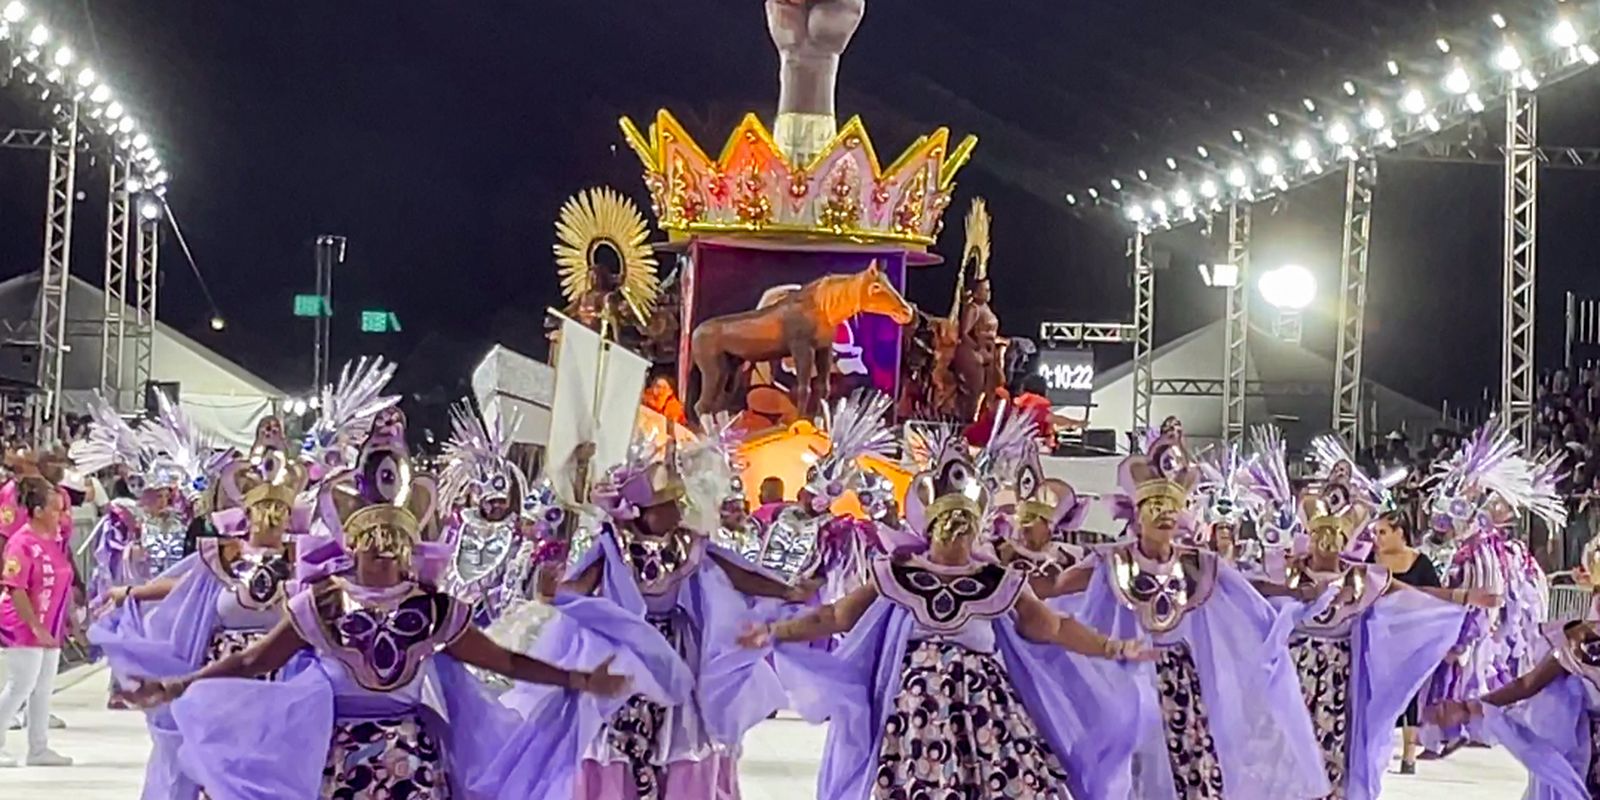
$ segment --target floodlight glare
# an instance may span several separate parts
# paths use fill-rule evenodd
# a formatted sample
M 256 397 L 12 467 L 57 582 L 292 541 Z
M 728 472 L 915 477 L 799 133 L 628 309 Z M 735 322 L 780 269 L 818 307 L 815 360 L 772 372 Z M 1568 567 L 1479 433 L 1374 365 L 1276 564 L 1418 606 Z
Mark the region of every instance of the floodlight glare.
M 68 66 L 73 62 L 75 55 L 70 47 L 64 45 L 55 51 L 53 58 L 53 62 L 58 66 L 63 68 Z
M 1349 80 L 1345 80 L 1342 85 L 1343 90 L 1348 96 L 1353 96 L 1357 93 L 1357 89 L 1354 83 Z
M 1386 69 L 1391 76 L 1399 76 L 1400 68 L 1398 64 L 1395 60 L 1388 60 L 1386 63 Z
M 1170 156 L 1165 159 L 1165 163 L 1169 170 L 1176 171 L 1178 168 L 1178 164 L 1175 158 Z
M 1248 182 L 1248 176 L 1244 169 L 1240 166 L 1236 165 L 1229 170 L 1226 176 L 1227 182 L 1232 186 L 1239 188 L 1245 187 Z
M 1441 123 L 1437 116 L 1432 113 L 1428 113 L 1422 116 L 1422 124 L 1430 131 L 1436 133 L 1440 131 L 1442 127 Z
M 1414 115 L 1423 113 L 1427 107 L 1427 101 L 1425 96 L 1420 89 L 1415 88 L 1411 88 L 1403 96 L 1400 102 L 1400 106 L 1403 111 Z
M 1316 109 L 1316 105 L 1312 98 L 1307 97 L 1302 100 L 1302 105 L 1308 113 L 1315 113 Z
M 1125 210 L 1125 215 L 1128 220 L 1136 223 L 1142 221 L 1145 217 L 1145 212 L 1143 207 L 1137 204 L 1131 204 Z
M 0 17 L 9 23 L 16 23 L 22 20 L 27 14 L 25 5 L 18 0 L 11 0 L 0 13 Z
M 1560 19 L 1552 28 L 1549 34 L 1549 39 L 1554 46 L 1565 48 L 1576 46 L 1581 38 L 1576 28 L 1569 19 Z
M 1205 286 L 1215 288 L 1230 288 L 1237 285 L 1240 271 L 1238 266 L 1234 264 L 1199 264 L 1198 268 Z
M 1114 178 L 1110 180 L 1110 184 L 1112 189 L 1117 191 L 1121 191 L 1123 187 L 1122 183 L 1119 178 Z
M 1300 138 L 1293 143 L 1291 150 L 1291 154 L 1297 159 L 1302 161 L 1309 160 L 1314 157 L 1315 153 L 1314 147 L 1308 139 Z
M 1310 306 L 1316 296 L 1316 279 L 1306 268 L 1291 264 L 1264 273 L 1258 281 L 1258 288 L 1262 296 L 1269 304 L 1282 311 L 1301 311 Z
M 1276 157 L 1271 154 L 1265 154 L 1257 161 L 1257 168 L 1260 173 L 1267 176 L 1272 176 L 1277 174 L 1279 170 L 1279 163 Z
M 137 193 L 143 190 L 143 182 L 139 176 L 128 176 L 126 183 L 126 190 L 130 193 Z
M 223 331 L 226 327 L 226 320 L 219 315 L 214 315 L 210 321 L 210 326 L 213 331 Z
M 1449 53 L 1451 48 L 1449 42 L 1441 37 L 1435 40 L 1436 47 L 1443 53 Z
M 1266 117 L 1269 125 L 1276 127 L 1280 125 L 1281 123 L 1280 119 L 1275 112 L 1269 112 Z
M 1244 134 L 1239 129 L 1234 129 L 1231 133 L 1233 139 L 1238 143 L 1244 143 Z
M 35 26 L 30 32 L 28 42 L 35 46 L 42 46 L 48 42 L 50 33 L 47 27 L 41 23 Z
M 1136 173 L 1141 181 L 1148 181 L 1149 177 L 1147 171 L 1143 169 L 1139 169 Z
M 88 88 L 94 84 L 95 78 L 95 72 L 90 68 L 86 67 L 80 71 L 77 77 L 77 82 L 80 87 Z
M 1380 107 L 1375 105 L 1367 108 L 1363 115 L 1363 123 L 1370 129 L 1375 130 L 1379 130 L 1385 127 L 1387 123 L 1386 115 Z
M 1070 205 L 1077 205 L 1077 199 L 1074 194 L 1069 192 L 1065 196 L 1066 202 Z
M 1470 110 L 1474 113 L 1480 113 L 1484 111 L 1486 106 L 1481 97 L 1475 91 L 1467 94 L 1465 101 Z
M 119 122 L 117 127 L 119 132 L 126 133 L 131 133 L 137 125 L 136 121 L 132 116 L 122 118 Z
M 1505 17 L 1497 12 L 1491 15 L 1491 20 L 1495 27 L 1501 29 L 1506 28 L 1507 24 Z
M 1520 54 L 1513 45 L 1507 44 L 1497 52 L 1494 60 L 1497 67 L 1505 72 L 1513 72 L 1521 68 L 1523 63 Z
M 106 103 L 110 98 L 112 93 L 110 87 L 103 83 L 96 86 L 90 94 L 90 100 L 95 103 L 102 104 Z
M 149 144 L 149 137 L 144 133 L 142 132 L 135 135 L 132 140 L 133 147 L 136 149 L 144 149 Z
M 1351 138 L 1351 133 L 1347 125 L 1341 121 L 1336 121 L 1331 124 L 1327 130 L 1327 137 L 1329 141 L 1336 145 L 1342 146 L 1348 143 Z
M 1156 198 L 1150 202 L 1150 207 L 1153 214 L 1160 217 L 1165 217 L 1168 213 L 1168 207 L 1166 201 L 1160 198 Z
M 1201 159 L 1209 158 L 1209 150 L 1203 145 L 1196 146 L 1196 152 Z
M 1178 188 L 1173 193 L 1173 201 L 1176 206 L 1181 209 L 1187 209 L 1193 206 L 1193 198 L 1190 192 L 1184 188 Z
M 154 176 L 154 181 L 158 188 L 162 187 L 168 182 L 169 176 L 166 170 L 163 169 L 156 172 Z
M 1595 49 L 1589 45 L 1585 44 L 1578 47 L 1578 52 L 1581 59 L 1588 65 L 1593 66 L 1600 63 L 1600 53 L 1597 53 Z
M 1518 80 L 1523 88 L 1529 91 L 1534 91 L 1538 89 L 1540 83 L 1537 77 L 1528 69 L 1523 69 L 1518 74 Z
M 1462 65 L 1457 64 L 1446 76 L 1443 83 L 1445 89 L 1451 93 L 1459 95 L 1465 94 L 1471 90 L 1472 82 L 1470 77 Z
M 1212 199 L 1218 196 L 1218 188 L 1216 183 L 1212 180 L 1208 178 L 1203 180 L 1199 186 L 1199 192 L 1201 196 L 1207 199 Z
M 1094 187 L 1090 187 L 1085 191 L 1091 199 L 1098 199 L 1100 194 L 1098 189 Z
M 161 209 L 159 203 L 153 200 L 145 200 L 140 204 L 139 209 L 140 216 L 146 220 L 152 221 L 158 219 L 161 214 Z
M 116 120 L 123 115 L 124 110 L 120 102 L 112 101 L 107 107 L 105 114 L 108 119 Z

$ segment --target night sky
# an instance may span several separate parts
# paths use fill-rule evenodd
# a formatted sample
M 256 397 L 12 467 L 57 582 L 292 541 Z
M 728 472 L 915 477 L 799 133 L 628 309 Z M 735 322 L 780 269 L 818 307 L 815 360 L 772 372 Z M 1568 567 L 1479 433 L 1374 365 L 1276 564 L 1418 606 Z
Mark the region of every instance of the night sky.
M 292 392 L 309 383 L 310 326 L 291 316 L 292 294 L 311 290 L 313 239 L 324 232 L 348 236 L 350 257 L 334 286 L 338 358 L 376 351 L 401 359 L 404 389 L 457 391 L 489 342 L 542 354 L 542 308 L 557 301 L 550 253 L 555 215 L 563 198 L 587 186 L 609 183 L 647 205 L 636 158 L 621 142 L 615 119 L 626 113 L 642 123 L 666 105 L 713 151 L 747 109 L 770 118 L 776 97 L 776 63 L 758 0 L 482 0 L 302 0 L 277 3 L 73 0 L 54 3 L 53 23 L 92 55 L 87 5 L 100 48 L 94 60 L 148 125 L 173 175 L 170 201 L 230 326 L 220 335 L 206 329 L 210 310 L 171 237 L 165 243 L 161 317 Z M 1380 0 L 1121 2 L 869 0 L 867 16 L 841 70 L 840 112 L 864 116 L 880 154 L 896 154 L 917 135 L 939 125 L 980 136 L 938 250 L 959 254 L 961 216 L 971 196 L 985 195 L 995 218 L 993 276 L 1006 330 L 1032 336 L 1040 319 L 1126 320 L 1130 303 L 1120 224 L 1110 214 L 1071 214 L 1063 193 L 1158 161 L 1164 148 L 1191 150 L 1197 140 L 1308 92 L 1331 96 L 1343 76 L 1375 74 L 1388 52 L 1423 54 L 1436 32 L 1488 15 L 1484 2 L 1438 2 L 1403 14 Z M 1381 169 L 1369 313 L 1369 375 L 1430 402 L 1468 400 L 1499 379 L 1500 175 L 1494 168 L 1386 162 Z M 1561 295 L 1570 288 L 1599 293 L 1600 173 L 1545 173 L 1541 220 L 1541 345 L 1552 360 L 1559 351 Z M 1340 186 L 1325 182 L 1258 209 L 1256 265 L 1298 261 L 1317 273 L 1324 291 L 1308 329 L 1311 346 L 1330 350 L 1336 300 Z M 0 152 L 0 254 L 6 276 L 37 268 L 43 200 L 43 157 Z M 1205 295 L 1192 265 L 1204 254 L 1192 235 L 1171 237 L 1172 267 L 1158 279 L 1158 338 L 1173 337 L 1220 314 L 1220 296 Z M 1547 143 L 1600 145 L 1597 80 L 1585 75 L 1545 96 L 1542 134 Z M 104 174 L 92 169 L 81 182 L 91 198 L 80 208 L 74 272 L 100 280 Z M 946 267 L 913 275 L 912 300 L 941 313 L 949 302 L 953 273 Z M 406 330 L 388 338 L 357 332 L 360 308 L 393 309 Z M 40 127 L 37 110 L 8 96 L 0 107 L 12 127 Z M 1492 112 L 1482 121 L 1496 136 L 1501 123 Z M 1551 4 L 1501 3 L 1508 10 Z

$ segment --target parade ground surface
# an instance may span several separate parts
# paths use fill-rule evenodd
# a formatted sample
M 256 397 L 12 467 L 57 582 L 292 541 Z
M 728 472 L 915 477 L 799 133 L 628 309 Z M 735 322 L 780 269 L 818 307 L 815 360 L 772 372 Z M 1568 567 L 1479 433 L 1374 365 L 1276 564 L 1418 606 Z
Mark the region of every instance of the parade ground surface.
M 43 800 L 50 797 L 77 800 L 128 800 L 139 795 L 148 742 L 140 713 L 104 709 L 106 679 L 100 670 L 77 670 L 63 677 L 64 688 L 57 695 L 55 712 L 69 724 L 68 730 L 51 732 L 53 748 L 78 760 L 75 767 L 63 769 L 25 768 L 0 775 L 1 794 L 8 800 Z M 747 740 L 740 766 L 743 800 L 806 800 L 815 797 L 814 783 L 825 735 L 824 729 L 791 719 L 775 719 L 758 726 Z M 1448 797 L 1454 800 L 1504 800 L 1521 796 L 1525 773 L 1501 750 L 1463 750 L 1444 762 L 1422 762 L 1417 776 L 1389 775 L 1383 797 L 1401 800 Z M 20 731 L 8 736 L 8 745 L 22 746 Z

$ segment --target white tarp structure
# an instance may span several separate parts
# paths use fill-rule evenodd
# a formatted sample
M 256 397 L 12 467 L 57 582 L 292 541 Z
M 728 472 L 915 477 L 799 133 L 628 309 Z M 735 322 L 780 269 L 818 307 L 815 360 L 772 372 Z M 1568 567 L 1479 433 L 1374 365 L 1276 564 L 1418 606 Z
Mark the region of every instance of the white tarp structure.
M 1251 397 L 1247 399 L 1246 416 L 1248 425 L 1271 422 L 1282 426 L 1291 442 L 1301 442 L 1332 427 L 1331 400 L 1334 371 L 1331 360 L 1301 346 L 1278 339 L 1266 331 L 1252 330 L 1248 338 L 1248 380 L 1280 384 L 1303 384 L 1326 387 L 1310 395 Z M 1224 323 L 1220 320 L 1156 348 L 1153 354 L 1154 379 L 1221 379 L 1224 347 Z M 1412 432 L 1412 437 L 1443 424 L 1439 410 L 1369 381 L 1364 390 L 1369 435 L 1380 435 L 1400 428 Z M 1132 429 L 1133 365 L 1130 361 L 1096 375 L 1090 428 L 1117 430 L 1119 449 L 1126 449 L 1125 433 Z M 1222 404 L 1220 396 L 1157 396 L 1152 402 L 1151 420 L 1154 425 L 1168 416 L 1177 416 L 1183 422 L 1186 435 L 1197 443 L 1222 438 Z M 1377 428 L 1369 425 L 1375 409 Z
M 202 428 L 234 445 L 247 445 L 253 440 L 256 421 L 273 412 L 286 393 L 166 324 L 156 322 L 152 351 L 152 381 L 177 383 L 181 405 Z M 67 295 L 66 353 L 63 374 L 63 410 L 81 414 L 99 387 L 104 294 L 100 288 L 72 275 Z M 4 337 L 9 341 L 37 341 L 36 326 L 40 277 L 37 271 L 0 282 L 0 323 L 5 326 Z M 132 329 L 133 309 L 124 307 L 129 329 L 123 356 L 123 411 L 143 408 L 143 387 L 135 387 Z M 34 382 L 33 361 L 24 366 L 19 357 L 8 355 L 5 361 L 10 372 L 27 372 L 9 376 Z
M 485 356 L 471 374 L 471 385 L 474 396 L 485 415 L 499 415 L 499 419 L 508 420 L 515 414 L 520 420 L 515 430 L 507 431 L 513 443 L 544 447 L 549 441 L 552 406 L 554 402 L 555 371 L 551 366 L 496 343 Z

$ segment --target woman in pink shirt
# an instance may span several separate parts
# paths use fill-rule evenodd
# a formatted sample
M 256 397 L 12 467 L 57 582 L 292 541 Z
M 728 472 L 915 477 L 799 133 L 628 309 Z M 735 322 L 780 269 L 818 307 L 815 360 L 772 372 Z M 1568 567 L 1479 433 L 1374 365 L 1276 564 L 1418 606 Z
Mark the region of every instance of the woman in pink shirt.
M 0 568 L 0 646 L 6 665 L 7 684 L 0 691 L 0 720 L 9 720 L 26 703 L 28 748 L 25 762 L 31 766 L 70 766 L 71 760 L 47 748 L 49 708 L 60 655 L 61 642 L 66 633 L 73 588 L 73 567 L 61 537 L 60 525 L 64 507 L 62 495 L 44 479 L 29 476 L 18 481 L 18 505 L 28 514 L 28 526 L 13 531 L 7 540 Z M 18 767 L 20 761 L 4 751 L 5 730 L 0 730 L 0 767 Z

